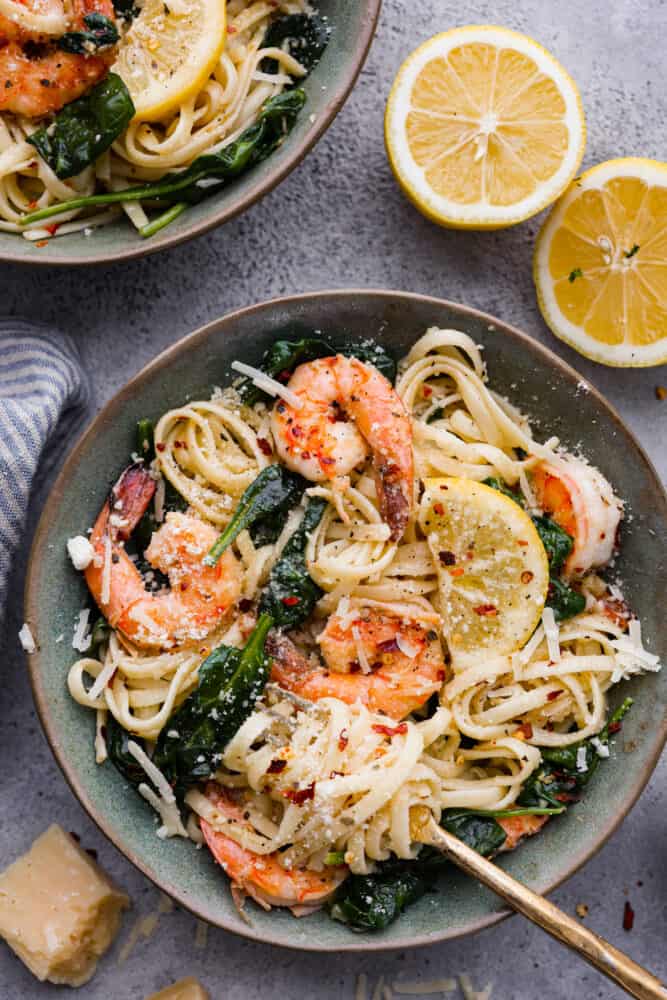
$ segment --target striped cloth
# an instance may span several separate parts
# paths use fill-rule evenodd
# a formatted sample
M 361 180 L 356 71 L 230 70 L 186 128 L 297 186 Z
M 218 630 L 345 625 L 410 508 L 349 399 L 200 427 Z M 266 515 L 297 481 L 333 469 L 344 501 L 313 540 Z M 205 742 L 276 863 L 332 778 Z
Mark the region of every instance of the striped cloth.
M 76 425 L 85 413 L 89 397 L 88 384 L 75 346 L 67 336 L 48 327 L 12 319 L 0 319 L 0 621 L 3 617 L 13 556 L 23 534 L 30 497 L 38 468 L 40 484 Z

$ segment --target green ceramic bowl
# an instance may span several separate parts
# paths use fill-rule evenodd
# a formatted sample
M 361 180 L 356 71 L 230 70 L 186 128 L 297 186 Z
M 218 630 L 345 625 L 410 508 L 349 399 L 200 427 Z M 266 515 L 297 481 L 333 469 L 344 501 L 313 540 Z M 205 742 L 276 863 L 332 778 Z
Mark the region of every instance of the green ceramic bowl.
M 70 700 L 64 680 L 75 655 L 68 642 L 55 643 L 60 632 L 71 635 L 73 621 L 86 599 L 84 580 L 71 567 L 65 551 L 66 539 L 91 525 L 110 486 L 129 459 L 137 418 L 157 416 L 188 398 L 208 397 L 213 385 L 227 384 L 233 358 L 255 363 L 276 335 L 295 328 L 317 329 L 334 343 L 346 336 L 375 337 L 400 356 L 431 325 L 460 328 L 483 345 L 494 388 L 540 419 L 544 436 L 557 434 L 566 445 L 581 448 L 626 498 L 628 515 L 618 567 L 630 604 L 639 611 L 649 647 L 667 659 L 667 640 L 661 582 L 666 577 L 667 498 L 645 453 L 607 402 L 572 369 L 525 335 L 487 315 L 437 299 L 395 292 L 337 291 L 280 299 L 235 312 L 184 338 L 152 362 L 104 407 L 68 458 L 47 503 L 36 534 L 28 575 L 26 616 L 40 648 L 30 659 L 30 672 L 36 703 L 47 737 L 69 783 L 84 807 L 115 845 L 161 889 L 202 918 L 241 935 L 294 948 L 345 951 L 414 946 L 461 935 L 492 924 L 507 913 L 496 897 L 454 869 L 442 880 L 446 890 L 426 897 L 383 934 L 358 936 L 321 913 L 299 921 L 280 909 L 267 914 L 252 905 L 252 927 L 241 921 L 231 901 L 227 882 L 206 852 L 179 838 L 161 842 L 155 835 L 155 817 L 142 799 L 128 788 L 111 765 L 96 766 L 93 753 L 93 715 Z M 599 769 L 581 804 L 499 863 L 532 888 L 545 893 L 570 875 L 602 845 L 627 813 L 647 781 L 666 737 L 667 673 L 651 674 L 621 686 L 613 701 L 628 693 L 637 699 L 609 761 Z
M 81 232 L 50 240 L 46 246 L 38 247 L 18 234 L 0 233 L 0 260 L 39 265 L 75 265 L 112 262 L 147 255 L 175 245 L 220 225 L 242 212 L 272 189 L 294 169 L 328 128 L 350 93 L 367 55 L 380 11 L 381 0 L 317 0 L 317 11 L 327 17 L 332 30 L 329 42 L 319 63 L 304 82 L 308 100 L 286 142 L 262 163 L 230 184 L 228 188 L 192 207 L 164 230 L 150 238 L 142 238 L 127 219 L 121 218 L 113 224 L 97 229 L 88 238 Z

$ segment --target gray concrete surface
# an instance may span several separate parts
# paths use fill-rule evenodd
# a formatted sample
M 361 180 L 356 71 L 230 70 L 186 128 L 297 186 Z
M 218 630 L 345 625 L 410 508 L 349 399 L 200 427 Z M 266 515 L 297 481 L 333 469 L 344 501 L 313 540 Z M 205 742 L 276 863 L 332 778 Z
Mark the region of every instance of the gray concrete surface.
M 92 270 L 36 272 L 4 265 L 0 271 L 2 311 L 57 321 L 76 338 L 93 381 L 96 405 L 100 405 L 137 369 L 182 334 L 232 308 L 292 291 L 361 284 L 440 294 L 488 310 L 520 326 L 567 358 L 611 399 L 638 434 L 664 477 L 666 469 L 665 422 L 667 403 L 656 401 L 654 386 L 667 383 L 666 370 L 609 371 L 580 359 L 553 339 L 539 318 L 531 280 L 531 253 L 539 219 L 497 234 L 443 232 L 426 221 L 402 198 L 390 175 L 382 144 L 382 107 L 395 71 L 410 50 L 429 35 L 458 23 L 495 22 L 528 32 L 552 50 L 579 82 L 588 119 L 589 135 L 585 166 L 614 156 L 639 155 L 665 159 L 667 65 L 664 52 L 667 23 L 666 0 L 495 0 L 471 0 L 464 9 L 443 0 L 387 0 L 369 62 L 346 108 L 312 155 L 277 191 L 227 227 L 163 255 L 130 264 Z M 306 955 L 265 947 L 210 929 L 206 949 L 195 949 L 195 921 L 185 912 L 164 915 L 153 939 L 140 942 L 124 964 L 118 964 L 119 946 L 103 962 L 95 979 L 78 993 L 92 1000 L 138 1000 L 178 976 L 198 974 L 217 1000 L 329 1000 L 353 997 L 356 978 L 363 971 L 373 988 L 382 974 L 388 981 L 430 979 L 467 970 L 477 989 L 492 981 L 494 1000 L 561 1000 L 568 997 L 616 999 L 624 994 L 518 916 L 474 937 L 412 952 L 362 957 Z M 20 598 L 25 548 L 19 561 L 2 650 L 0 866 L 4 866 L 53 819 L 80 834 L 85 844 L 98 849 L 101 862 L 131 894 L 139 915 L 156 909 L 158 894 L 99 834 L 81 810 L 54 763 L 35 716 L 16 633 L 22 619 Z M 590 907 L 586 923 L 667 978 L 667 852 L 664 827 L 666 766 L 663 761 L 635 809 L 608 845 L 552 898 L 568 912 L 582 901 Z M 5 947 L 0 945 L 0 999 L 72 996 L 68 990 L 37 984 Z M 630 899 L 637 916 L 632 934 L 621 929 L 624 900 Z M 121 945 L 129 932 L 132 917 L 125 922 Z

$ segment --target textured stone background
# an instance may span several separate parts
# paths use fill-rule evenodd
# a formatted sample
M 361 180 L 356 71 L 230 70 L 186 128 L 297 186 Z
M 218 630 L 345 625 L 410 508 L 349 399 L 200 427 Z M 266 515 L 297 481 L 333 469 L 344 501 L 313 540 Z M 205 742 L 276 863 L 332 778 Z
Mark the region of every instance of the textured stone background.
M 94 270 L 38 272 L 3 265 L 0 275 L 2 312 L 56 321 L 76 338 L 92 378 L 98 407 L 150 358 L 181 335 L 232 308 L 284 293 L 328 287 L 376 286 L 432 293 L 483 308 L 521 327 L 556 350 L 610 397 L 638 435 L 665 476 L 665 403 L 655 400 L 654 386 L 667 383 L 666 371 L 615 371 L 587 363 L 553 339 L 538 316 L 531 278 L 531 253 L 539 219 L 497 234 L 446 232 L 428 223 L 402 198 L 390 175 L 382 144 L 382 107 L 397 66 L 413 47 L 433 33 L 461 23 L 497 22 L 528 33 L 550 48 L 575 77 L 581 89 L 589 130 L 585 167 L 614 156 L 639 155 L 665 159 L 667 3 L 663 0 L 497 0 L 493 3 L 471 0 L 464 9 L 444 0 L 386 0 L 371 57 L 348 104 L 313 154 L 270 197 L 224 228 L 155 258 Z M 493 1000 L 621 997 L 622 993 L 519 916 L 472 938 L 407 953 L 342 958 L 292 953 L 251 943 L 211 929 L 206 949 L 195 949 L 195 919 L 182 911 L 163 916 L 154 938 L 139 943 L 123 966 L 118 964 L 119 947 L 103 962 L 95 980 L 78 994 L 94 1000 L 138 1000 L 176 977 L 197 973 L 217 1000 L 279 1000 L 353 998 L 356 976 L 365 971 L 373 987 L 379 979 L 414 981 L 469 971 L 477 989 L 493 981 Z M 98 833 L 70 793 L 47 748 L 33 708 L 16 633 L 22 619 L 20 600 L 23 565 L 19 565 L 0 660 L 2 664 L 0 867 L 12 860 L 51 820 L 80 833 L 86 845 L 98 848 L 101 862 L 133 896 L 136 915 L 156 910 L 158 894 Z M 608 845 L 552 898 L 569 913 L 583 900 L 591 908 L 586 923 L 666 978 L 667 860 L 664 831 L 666 769 L 663 762 L 635 809 Z M 0 999 L 64 997 L 68 990 L 37 984 L 4 946 L 0 947 Z M 626 935 L 620 926 L 626 897 L 636 910 L 635 931 Z M 133 918 L 127 919 L 120 941 L 126 939 Z

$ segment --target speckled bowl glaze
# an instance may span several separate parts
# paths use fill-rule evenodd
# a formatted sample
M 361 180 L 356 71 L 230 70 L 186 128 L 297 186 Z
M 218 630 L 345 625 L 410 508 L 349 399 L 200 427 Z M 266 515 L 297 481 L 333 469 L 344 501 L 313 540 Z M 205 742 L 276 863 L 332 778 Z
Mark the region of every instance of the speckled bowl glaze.
M 212 386 L 228 384 L 233 358 L 256 364 L 269 343 L 280 333 L 317 329 L 334 343 L 345 337 L 375 337 L 400 356 L 430 325 L 461 328 L 482 345 L 494 388 L 540 420 L 539 432 L 545 436 L 556 434 L 570 447 L 580 447 L 614 484 L 628 506 L 618 570 L 631 605 L 639 611 L 649 647 L 667 658 L 662 581 L 666 578 L 667 498 L 646 455 L 609 404 L 570 367 L 525 335 L 490 316 L 437 299 L 395 292 L 335 291 L 276 300 L 235 312 L 191 334 L 157 357 L 105 406 L 70 454 L 48 500 L 35 537 L 28 576 L 26 616 L 40 648 L 29 660 L 35 702 L 53 752 L 77 797 L 110 840 L 159 887 L 203 919 L 244 936 L 289 947 L 325 951 L 361 951 L 420 945 L 472 932 L 500 920 L 508 911 L 485 889 L 452 868 L 442 880 L 440 892 L 425 897 L 384 933 L 360 937 L 321 913 L 297 921 L 286 911 L 263 912 L 251 904 L 252 926 L 242 923 L 232 903 L 227 882 L 206 852 L 181 839 L 162 841 L 155 837 L 156 817 L 110 765 L 96 766 L 92 749 L 94 715 L 71 701 L 66 688 L 66 672 L 76 656 L 68 641 L 56 643 L 58 634 L 72 635 L 72 624 L 86 599 L 85 584 L 66 559 L 65 540 L 91 525 L 109 487 L 129 459 L 137 418 L 157 416 L 188 398 L 209 397 Z M 537 892 L 547 892 L 581 866 L 613 832 L 644 787 L 666 738 L 667 673 L 649 675 L 620 686 L 612 701 L 630 693 L 636 700 L 609 760 L 597 773 L 582 802 L 500 863 Z
M 327 17 L 331 28 L 331 36 L 322 58 L 303 84 L 308 100 L 284 144 L 256 167 L 237 179 L 224 190 L 192 207 L 164 230 L 149 238 L 142 238 L 127 219 L 122 217 L 111 225 L 97 229 L 87 237 L 81 232 L 49 240 L 47 245 L 39 247 L 17 234 L 0 232 L 0 261 L 10 261 L 34 265 L 80 265 L 112 262 L 147 255 L 178 244 L 222 224 L 242 212 L 281 182 L 301 161 L 330 125 L 349 95 L 368 53 L 381 7 L 381 0 L 317 0 L 317 11 Z

